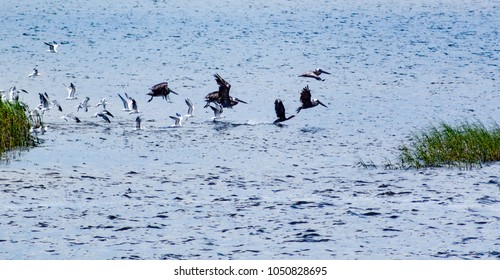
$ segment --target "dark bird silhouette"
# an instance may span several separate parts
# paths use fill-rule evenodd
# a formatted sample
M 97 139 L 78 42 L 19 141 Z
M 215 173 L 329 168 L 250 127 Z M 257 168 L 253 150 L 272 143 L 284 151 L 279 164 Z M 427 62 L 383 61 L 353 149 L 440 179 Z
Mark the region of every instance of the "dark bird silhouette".
M 305 109 L 314 107 L 318 105 L 323 105 L 321 106 L 328 107 L 317 99 L 312 99 L 310 90 L 308 86 L 305 87 L 304 87 L 301 93 L 300 100 L 302 104 L 297 110 L 296 113 L 299 113 L 301 109 Z
M 211 102 L 220 104 L 224 108 L 231 108 L 239 103 L 239 102 L 247 104 L 247 102 L 237 98 L 232 97 L 229 93 L 231 85 L 223 79 L 217 72 L 214 76 L 218 85 L 219 85 L 219 90 L 208 94 L 205 98 L 205 101 L 208 103 L 203 107 L 208 107 Z
M 151 98 L 147 101 L 150 102 L 155 97 L 162 97 L 166 100 L 168 101 L 170 100 L 169 95 L 171 93 L 178 95 L 179 94 L 172 90 L 168 87 L 168 82 L 162 82 L 151 87 L 149 93 L 146 94 L 151 96 Z
M 288 117 L 286 117 L 285 110 L 285 108 L 282 101 L 280 99 L 276 99 L 274 103 L 275 105 L 275 111 L 278 118 L 273 123 L 273 124 L 277 124 L 288 120 L 296 116 L 294 115 L 292 115 Z

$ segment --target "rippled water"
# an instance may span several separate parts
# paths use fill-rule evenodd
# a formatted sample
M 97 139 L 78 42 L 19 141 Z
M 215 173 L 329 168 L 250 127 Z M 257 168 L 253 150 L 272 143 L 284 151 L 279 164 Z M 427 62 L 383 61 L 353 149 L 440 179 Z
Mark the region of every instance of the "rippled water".
M 54 3 L 36 1 L 7 2 L 0 12 L 1 90 L 14 85 L 29 91 L 20 98 L 34 108 L 38 103 L 38 92 L 45 92 L 62 104 L 65 113 L 73 112 L 80 101 L 89 96 L 93 105 L 105 96 L 110 103 L 108 108 L 115 116 L 109 124 L 92 117 L 98 108 L 76 113 L 83 123 L 66 122 L 53 109 L 43 116 L 49 128 L 40 146 L 23 153 L 0 168 L 0 259 L 371 259 L 500 258 L 500 165 L 496 163 L 471 170 L 443 169 L 407 170 L 384 170 L 383 162 L 396 160 L 399 147 L 413 131 L 441 121 L 452 122 L 475 118 L 487 123 L 499 120 L 498 63 L 498 1 L 408 1 L 401 3 L 382 1 L 376 3 L 315 1 L 269 3 L 265 1 L 208 1 L 191 3 L 164 1 L 127 1 L 104 3 L 97 1 L 58 1 Z M 213 74 L 218 73 L 232 85 L 231 94 L 248 102 L 225 110 L 223 120 L 213 123 L 211 110 L 203 108 L 203 96 L 217 89 Z M 304 110 L 282 127 L 275 126 L 274 99 L 282 99 L 290 115 L 299 105 L 299 92 L 308 84 L 313 95 L 328 106 Z M 118 95 L 126 92 L 137 100 L 146 129 L 134 130 L 136 116 L 122 111 Z M 171 96 L 171 103 L 156 98 L 148 104 L 148 87 L 165 80 L 180 94 Z M 185 97 L 195 102 L 195 117 L 181 128 L 171 128 L 173 121 L 167 116 L 186 112 Z M 297 77 L 300 73 L 319 67 L 331 72 L 322 82 Z M 79 100 L 66 100 L 64 84 L 75 83 Z M 60 41 L 60 53 L 47 53 L 43 41 Z M 356 166 L 359 161 L 374 161 L 380 168 L 366 169 Z M 31 79 L 26 76 L 37 66 L 42 76 Z

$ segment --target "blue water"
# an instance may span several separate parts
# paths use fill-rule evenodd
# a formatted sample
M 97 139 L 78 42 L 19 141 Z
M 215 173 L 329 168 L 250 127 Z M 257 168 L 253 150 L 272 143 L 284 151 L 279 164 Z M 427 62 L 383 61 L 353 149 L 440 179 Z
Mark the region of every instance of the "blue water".
M 437 259 L 441 258 L 496 259 L 500 256 L 500 165 L 496 163 L 473 169 L 385 170 L 384 163 L 397 161 L 398 147 L 409 140 L 412 132 L 436 123 L 478 119 L 488 125 L 499 120 L 498 63 L 498 1 L 408 1 L 404 3 L 351 1 L 278 1 L 209 1 L 184 3 L 167 1 L 73 2 L 24 1 L 4 3 L 0 11 L 1 90 L 14 85 L 30 92 L 19 97 L 34 109 L 38 104 L 38 92 L 46 92 L 61 103 L 65 113 L 74 112 L 83 122 L 78 124 L 60 119 L 61 113 L 51 110 L 43 115 L 48 127 L 40 146 L 18 155 L 0 169 L 0 259 Z M 224 111 L 225 118 L 214 123 L 210 108 L 203 108 L 205 95 L 218 89 L 212 74 L 218 73 L 231 84 L 231 95 L 249 102 Z M 281 127 L 275 126 L 274 99 L 282 99 L 289 115 L 300 105 L 299 93 L 308 84 L 313 96 L 329 106 L 304 110 Z M 110 103 L 107 109 L 115 115 L 110 124 L 92 116 L 99 108 L 76 112 L 76 106 L 88 95 L 93 106 L 104 96 Z M 137 100 L 145 129 L 134 130 L 136 116 L 122 111 L 118 94 L 126 93 Z M 171 95 L 171 103 L 158 98 L 148 103 L 148 87 L 166 80 L 179 95 Z M 186 112 L 185 97 L 195 102 L 195 116 L 181 128 L 172 128 L 171 114 Z M 319 67 L 331 72 L 321 81 L 297 77 L 301 73 Z M 67 100 L 64 84 L 75 83 L 78 100 Z M 59 41 L 59 54 L 48 53 L 44 41 Z M 367 169 L 357 166 L 360 161 L 376 163 L 378 168 Z M 35 66 L 43 76 L 27 78 Z

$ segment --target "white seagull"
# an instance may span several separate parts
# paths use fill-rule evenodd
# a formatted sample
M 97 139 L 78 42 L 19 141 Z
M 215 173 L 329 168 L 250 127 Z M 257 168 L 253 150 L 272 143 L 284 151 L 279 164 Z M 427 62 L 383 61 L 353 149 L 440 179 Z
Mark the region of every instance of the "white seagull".
M 37 109 L 31 110 L 28 117 L 31 124 L 30 132 L 40 133 L 44 134 L 43 133 L 47 131 L 47 125 L 46 127 L 43 123 L 42 115 L 41 115 L 39 110 Z
M 214 103 L 215 107 L 211 105 L 210 106 L 214 113 L 214 117 L 211 118 L 214 120 L 214 121 L 218 119 L 222 118 L 224 117 L 220 115 L 223 113 L 223 106 L 218 103 Z
M 191 99 L 185 99 L 185 101 L 188 106 L 188 110 L 186 115 L 184 116 L 187 118 L 189 118 L 194 117 L 193 113 L 194 109 L 194 105 L 193 104 L 190 100 Z
M 181 127 L 186 119 L 185 116 L 183 116 L 178 113 L 176 113 L 176 116 L 168 116 L 172 119 L 174 119 L 175 123 L 170 127 Z
M 52 53 L 56 53 L 58 52 L 57 49 L 59 45 L 54 41 L 52 42 L 44 42 L 48 47 L 49 45 L 49 50 L 46 51 Z
M 42 114 L 46 111 L 51 109 L 51 108 L 55 107 L 60 111 L 62 112 L 63 111 L 61 105 L 56 101 L 58 100 L 53 100 L 49 102 L 49 98 L 47 93 L 45 92 L 44 94 L 40 93 L 39 94 L 40 103 L 37 108 L 42 112 Z
M 64 114 L 61 118 L 65 120 L 66 121 L 70 120 L 69 119 L 73 120 L 77 123 L 79 123 L 82 121 L 72 113 L 69 114 L 65 115 Z
M 66 99 L 69 100 L 74 100 L 78 98 L 75 96 L 76 92 L 76 88 L 73 83 L 72 84 L 71 82 L 69 87 L 63 84 L 66 88 L 68 92 L 68 95 Z
M 54 107 L 55 107 L 61 112 L 63 111 L 61 105 L 56 101 L 58 100 L 52 100 L 51 103 L 53 106 Z
M 34 77 L 41 76 L 41 75 L 38 70 L 37 68 L 33 68 L 33 72 L 27 76 L 30 77 Z
M 19 101 L 19 95 L 20 91 L 27 93 L 28 93 L 27 91 L 23 89 L 19 90 L 16 89 L 16 86 L 14 86 L 10 88 L 9 91 L 8 96 L 9 94 L 8 100 L 11 102 Z
M 129 112 L 129 114 L 139 113 L 138 106 L 137 108 L 137 103 L 134 98 L 129 97 L 127 93 L 125 93 L 126 100 L 125 98 L 123 98 L 119 93 L 118 95 L 122 101 L 123 103 L 123 107 L 125 107 L 121 110 L 128 112 Z
M 95 106 L 97 107 L 101 106 L 104 108 L 102 109 L 106 109 L 106 107 L 108 103 L 107 99 L 106 98 L 102 98 L 99 103 L 98 102 Z
M 109 111 L 105 110 L 102 111 L 97 113 L 95 113 L 94 117 L 100 117 L 105 120 L 105 121 L 109 123 L 111 122 L 109 118 L 107 117 L 109 116 L 114 117 Z
M 88 97 L 86 97 L 85 100 L 84 100 L 81 102 L 80 103 L 77 107 L 77 111 L 78 113 L 79 109 L 82 109 L 86 111 L 84 112 L 88 112 L 88 107 L 92 107 L 91 106 L 89 103 L 90 98 Z

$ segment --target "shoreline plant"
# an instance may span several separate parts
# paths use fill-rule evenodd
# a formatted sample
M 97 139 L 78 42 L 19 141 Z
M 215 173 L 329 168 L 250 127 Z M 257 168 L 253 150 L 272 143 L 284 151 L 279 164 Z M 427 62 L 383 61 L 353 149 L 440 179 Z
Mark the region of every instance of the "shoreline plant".
M 400 146 L 401 153 L 399 159 L 402 168 L 411 168 L 440 167 L 446 166 L 450 167 L 469 168 L 491 162 L 500 161 L 500 127 L 495 121 L 489 130 L 482 122 L 478 121 L 472 122 L 465 121 L 453 126 L 443 122 L 436 126 L 430 126 L 417 133 L 412 133 L 412 143 Z
M 484 164 L 487 163 L 500 161 L 500 127 L 495 121 L 489 129 L 480 121 L 471 122 L 465 121 L 455 125 L 451 125 L 443 122 L 436 126 L 432 125 L 417 132 L 412 133 L 410 139 L 410 143 L 404 143 L 399 147 L 400 153 L 395 164 L 386 158 L 384 164 L 385 169 L 415 169 L 439 167 L 457 167 L 463 169 L 469 169 L 475 167 L 480 167 Z M 368 162 L 360 160 L 357 165 L 366 168 L 377 168 L 377 165 L 370 160 Z
M 27 115 L 27 109 L 24 104 L 20 103 L 19 101 L 13 102 L 5 101 L 0 98 L 0 161 L 8 160 L 13 155 L 9 152 L 19 149 L 21 150 L 33 146 L 35 143 L 35 139 L 30 132 L 31 124 Z

